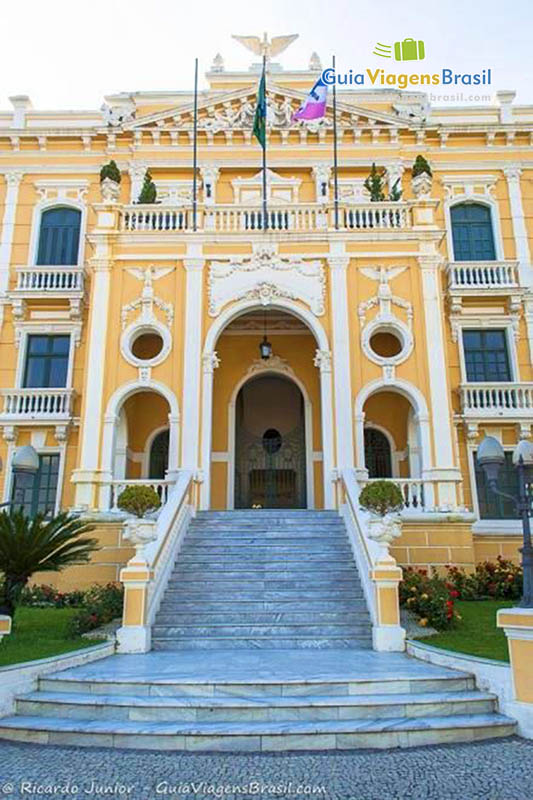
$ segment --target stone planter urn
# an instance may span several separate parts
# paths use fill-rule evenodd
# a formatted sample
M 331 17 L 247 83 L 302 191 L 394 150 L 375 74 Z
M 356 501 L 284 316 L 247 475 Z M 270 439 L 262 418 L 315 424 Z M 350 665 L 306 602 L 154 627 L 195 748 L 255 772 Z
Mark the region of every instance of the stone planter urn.
M 142 518 L 129 518 L 124 524 L 124 539 L 131 542 L 135 547 L 136 553 L 135 560 L 146 562 L 145 546 L 155 540 L 157 535 L 156 530 L 156 521 Z
M 118 202 L 120 194 L 120 185 L 121 184 L 107 177 L 101 181 L 100 188 L 102 199 L 105 202 L 110 203 L 114 203 Z
M 392 542 L 401 536 L 402 521 L 398 514 L 387 514 L 381 517 L 377 514 L 371 513 L 368 523 L 368 529 L 367 533 L 368 537 L 379 545 L 380 549 L 379 562 L 394 561 L 389 552 L 389 548 Z
M 413 194 L 417 200 L 429 199 L 432 187 L 432 176 L 425 172 L 423 172 L 412 178 L 411 183 Z

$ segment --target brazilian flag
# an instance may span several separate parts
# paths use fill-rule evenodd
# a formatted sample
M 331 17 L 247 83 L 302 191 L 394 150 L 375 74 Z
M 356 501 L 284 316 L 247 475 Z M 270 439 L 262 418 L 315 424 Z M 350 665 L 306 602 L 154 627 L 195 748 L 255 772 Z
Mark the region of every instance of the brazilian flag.
M 266 84 L 265 69 L 264 66 L 258 88 L 255 112 L 254 116 L 253 133 L 264 150 L 266 147 L 266 119 L 267 115 L 266 94 Z

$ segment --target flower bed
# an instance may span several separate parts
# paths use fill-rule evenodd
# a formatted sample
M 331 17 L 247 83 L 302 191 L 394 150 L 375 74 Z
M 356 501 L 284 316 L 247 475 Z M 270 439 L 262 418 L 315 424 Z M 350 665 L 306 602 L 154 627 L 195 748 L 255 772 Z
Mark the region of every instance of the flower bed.
M 435 572 L 428 574 L 427 570 L 419 569 L 405 568 L 403 578 L 400 587 L 400 604 L 417 615 L 419 619 L 419 624 L 423 627 L 429 625 L 437 630 L 445 630 L 451 628 L 460 617 L 455 610 L 454 602 L 459 596 L 457 590 L 448 582 Z

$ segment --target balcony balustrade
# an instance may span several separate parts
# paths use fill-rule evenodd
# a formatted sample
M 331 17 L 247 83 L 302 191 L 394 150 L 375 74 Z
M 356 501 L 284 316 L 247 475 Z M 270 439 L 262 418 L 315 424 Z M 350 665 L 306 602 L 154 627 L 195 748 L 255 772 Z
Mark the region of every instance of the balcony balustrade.
M 268 208 L 265 226 L 262 207 L 258 204 L 246 206 L 227 204 L 199 207 L 197 214 L 197 231 L 218 233 L 251 233 L 266 230 L 273 232 L 320 232 L 335 229 L 334 207 L 318 204 L 299 204 L 273 205 Z M 379 231 L 407 229 L 412 227 L 410 207 L 406 202 L 371 203 L 355 204 L 340 203 L 338 219 L 340 231 Z M 121 214 L 121 230 L 127 232 L 149 232 L 158 233 L 191 232 L 193 228 L 192 209 L 158 205 L 136 205 L 124 207 Z
M 450 262 L 447 267 L 448 289 L 452 294 L 477 294 L 488 291 L 499 294 L 513 294 L 519 287 L 518 263 L 514 261 L 487 261 L 483 262 Z
M 32 421 L 36 420 L 53 422 L 58 420 L 63 421 L 69 419 L 72 415 L 72 406 L 74 394 L 74 390 L 61 388 L 56 389 L 42 388 L 21 388 L 17 389 L 0 389 L 0 395 L 3 399 L 3 406 L 0 415 L 0 422 Z
M 469 383 L 460 385 L 461 411 L 465 417 L 495 418 L 522 418 L 526 416 L 531 418 L 533 414 L 533 383 L 510 383 Z

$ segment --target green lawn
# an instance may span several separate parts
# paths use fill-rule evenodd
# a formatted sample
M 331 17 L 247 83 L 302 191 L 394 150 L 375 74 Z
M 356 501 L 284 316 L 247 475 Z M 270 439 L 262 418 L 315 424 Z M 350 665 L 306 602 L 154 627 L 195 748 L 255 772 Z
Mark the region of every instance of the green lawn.
M 517 604 L 513 601 L 482 600 L 484 601 L 457 601 L 455 605 L 457 611 L 463 619 L 458 621 L 454 629 L 441 633 L 421 641 L 433 646 L 480 657 L 509 662 L 506 638 L 503 630 L 496 627 L 496 614 L 498 609 L 511 607 Z
M 0 667 L 22 662 L 49 657 L 92 646 L 100 641 L 80 638 L 72 639 L 67 638 L 66 629 L 69 618 L 75 614 L 78 609 L 70 608 L 59 609 L 51 608 L 37 608 L 21 607 L 16 612 L 15 623 L 11 634 L 3 638 L 0 644 Z

